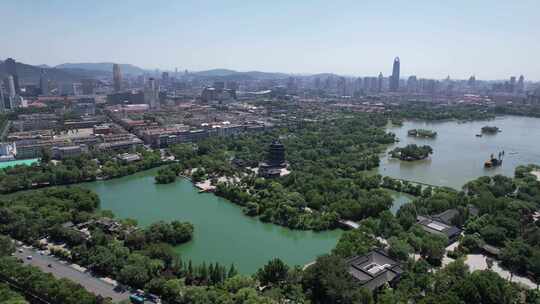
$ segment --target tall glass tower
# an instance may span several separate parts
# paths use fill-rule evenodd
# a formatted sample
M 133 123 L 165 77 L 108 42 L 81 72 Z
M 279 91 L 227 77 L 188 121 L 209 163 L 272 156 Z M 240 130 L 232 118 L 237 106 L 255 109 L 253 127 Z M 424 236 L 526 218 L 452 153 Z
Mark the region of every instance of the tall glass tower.
M 390 91 L 395 92 L 397 92 L 399 88 L 400 74 L 400 61 L 399 57 L 396 57 L 394 60 L 393 64 L 392 75 L 390 81 Z

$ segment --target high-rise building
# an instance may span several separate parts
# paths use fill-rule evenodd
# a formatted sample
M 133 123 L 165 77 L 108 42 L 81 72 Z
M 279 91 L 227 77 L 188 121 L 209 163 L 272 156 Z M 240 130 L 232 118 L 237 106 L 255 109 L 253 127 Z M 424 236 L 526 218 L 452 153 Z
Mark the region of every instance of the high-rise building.
M 17 72 L 16 62 L 13 58 L 9 58 L 4 61 L 7 74 L 13 77 L 13 82 L 15 90 L 15 94 L 20 94 L 20 90 L 18 73 Z
M 407 81 L 407 91 L 410 93 L 414 93 L 418 91 L 418 84 L 417 77 L 415 76 L 410 76 Z
M 4 81 L 4 87 L 6 88 L 4 96 L 4 108 L 13 109 L 16 102 L 17 96 L 14 81 L 13 75 L 9 75 Z
M 370 86 L 371 92 L 377 92 L 378 90 L 378 84 L 379 80 L 378 77 L 370 77 Z
M 230 80 L 232 81 L 227 81 L 226 86 L 227 89 L 237 91 L 239 87 L 238 83 L 236 81 Z
M 163 72 L 162 75 L 161 80 L 161 84 L 164 86 L 169 86 L 169 83 L 170 79 L 169 74 L 168 72 Z
M 509 84 L 508 92 L 512 93 L 515 92 L 516 86 L 516 78 L 515 76 L 511 76 Z
M 113 64 L 113 81 L 114 91 L 117 92 L 121 91 L 121 87 L 122 81 L 120 66 L 119 64 Z
M 355 87 L 354 92 L 355 90 L 355 95 L 361 95 L 363 90 L 362 82 L 362 78 L 360 77 L 358 77 L 355 81 Z
M 287 93 L 290 94 L 296 94 L 298 89 L 297 81 L 298 80 L 292 77 L 289 77 L 287 81 Z
M 522 74 L 519 78 L 519 79 L 517 83 L 517 93 L 524 93 L 524 77 Z
M 378 82 L 377 89 L 378 93 L 381 93 L 383 89 L 383 80 L 384 78 L 382 72 L 380 72 L 378 76 Z
M 0 82 L 0 112 L 4 112 L 5 108 L 5 102 L 4 91 L 2 82 Z
M 40 78 L 40 91 L 41 95 L 49 95 L 49 85 L 48 80 L 46 77 L 46 73 L 44 69 L 41 69 Z
M 337 94 L 340 96 L 345 96 L 346 94 L 346 81 L 345 77 L 340 77 L 338 78 L 337 87 Z
M 149 78 L 145 88 L 144 95 L 144 97 L 145 103 L 149 105 L 150 109 L 158 109 L 159 107 L 159 87 L 157 83 L 155 78 Z
M 14 98 L 16 95 L 16 89 L 15 85 L 14 78 L 12 75 L 8 75 L 8 76 L 5 80 L 5 85 L 7 93 L 7 97 L 10 98 Z
M 83 94 L 82 89 L 82 83 L 74 83 L 72 84 L 73 90 L 73 95 L 75 96 L 79 96 Z
M 393 65 L 392 74 L 390 82 L 390 91 L 395 92 L 399 91 L 400 73 L 400 60 L 397 56 L 394 60 Z
M 222 92 L 225 88 L 225 82 L 223 81 L 214 81 L 213 84 L 213 88 L 215 88 L 218 92 Z
M 82 94 L 85 95 L 93 95 L 95 92 L 95 80 L 91 79 L 84 79 L 81 81 L 82 85 Z
M 468 85 L 469 86 L 473 88 L 476 86 L 476 78 L 473 74 L 469 79 L 467 83 Z

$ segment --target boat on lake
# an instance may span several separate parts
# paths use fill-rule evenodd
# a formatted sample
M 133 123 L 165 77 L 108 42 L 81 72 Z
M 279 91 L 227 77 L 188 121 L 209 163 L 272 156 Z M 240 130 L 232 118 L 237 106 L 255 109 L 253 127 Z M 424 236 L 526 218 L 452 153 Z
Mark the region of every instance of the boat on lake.
M 501 166 L 503 162 L 503 158 L 505 153 L 506 152 L 502 151 L 498 153 L 498 158 L 495 157 L 494 154 L 491 154 L 490 159 L 485 162 L 484 165 L 485 168 L 491 168 Z

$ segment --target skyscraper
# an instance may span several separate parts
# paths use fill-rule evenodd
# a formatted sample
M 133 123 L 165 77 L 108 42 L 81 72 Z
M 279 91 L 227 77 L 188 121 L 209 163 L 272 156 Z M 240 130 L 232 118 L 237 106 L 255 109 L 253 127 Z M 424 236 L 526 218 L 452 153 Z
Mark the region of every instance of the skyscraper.
M 346 81 L 345 77 L 340 77 L 339 79 L 338 77 L 337 88 L 337 94 L 340 96 L 345 96 L 346 94 Z
M 366 93 L 371 92 L 371 82 L 370 77 L 365 77 L 363 78 L 363 82 L 364 92 Z
M 168 86 L 169 86 L 170 79 L 169 74 L 168 72 L 163 72 L 162 75 L 161 79 L 161 83 L 162 85 L 167 87 Z
M 522 74 L 519 78 L 517 85 L 517 93 L 523 93 L 524 91 L 524 77 Z
M 418 84 L 417 77 L 415 76 L 410 76 L 407 81 L 407 91 L 410 93 L 414 93 L 418 91 Z
M 5 80 L 5 86 L 7 93 L 7 97 L 10 98 L 14 98 L 16 95 L 16 90 L 15 85 L 14 78 L 12 75 L 8 75 L 8 76 Z
M 397 56 L 394 60 L 393 64 L 392 75 L 390 81 L 390 91 L 395 92 L 399 91 L 400 73 L 400 60 Z
M 509 85 L 508 92 L 513 93 L 515 92 L 516 88 L 516 78 L 515 76 L 511 76 Z
M 15 92 L 15 94 L 20 94 L 20 91 L 19 80 L 16 66 L 16 62 L 13 58 L 10 58 L 6 59 L 5 64 L 7 74 L 13 77 L 13 81 Z
M 467 83 L 468 85 L 469 86 L 473 88 L 475 88 L 476 84 L 476 78 L 473 74 L 469 79 Z
M 49 95 L 49 91 L 48 80 L 46 77 L 46 73 L 44 69 L 41 69 L 40 78 L 40 87 L 41 95 Z
M 114 91 L 117 92 L 121 91 L 121 84 L 122 80 L 120 66 L 119 64 L 113 64 L 113 81 Z
M 4 112 L 5 108 L 5 102 L 4 95 L 4 91 L 2 82 L 0 82 L 0 112 Z
M 384 78 L 382 72 L 380 72 L 378 76 L 378 82 L 377 89 L 378 93 L 381 93 L 383 88 L 383 80 Z
M 95 86 L 96 81 L 92 79 L 82 79 L 81 84 L 82 82 L 82 94 L 85 95 L 92 95 L 94 94 Z
M 355 80 L 355 95 L 361 95 L 363 90 L 363 86 L 362 79 L 363 78 L 359 77 Z
M 146 86 L 144 92 L 144 96 L 145 102 L 149 105 L 150 109 L 158 109 L 159 107 L 159 88 L 156 82 L 155 78 L 149 78 Z
M 4 107 L 5 109 L 7 104 L 7 108 L 12 109 L 14 108 L 15 101 L 17 96 L 14 81 L 13 75 L 9 75 L 4 81 L 4 86 L 6 89 L 6 93 L 4 97 Z

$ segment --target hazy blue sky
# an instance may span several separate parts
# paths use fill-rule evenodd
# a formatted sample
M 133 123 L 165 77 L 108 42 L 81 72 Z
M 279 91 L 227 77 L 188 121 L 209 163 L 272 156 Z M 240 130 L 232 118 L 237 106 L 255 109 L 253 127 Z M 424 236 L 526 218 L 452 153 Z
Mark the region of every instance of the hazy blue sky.
M 390 74 L 393 57 L 401 57 L 401 69 L 404 76 L 415 74 L 424 77 L 444 78 L 447 74 L 454 78 L 464 78 L 474 74 L 481 79 L 500 79 L 523 73 L 527 79 L 540 80 L 540 0 L 405 0 L 399 1 L 333 0 L 227 0 L 217 1 L 193 0 L 159 1 L 152 0 L 136 1 L 123 0 L 89 1 L 55 0 L 3 0 L 0 6 L 0 24 L 2 29 L 0 49 L 0 59 L 11 56 L 25 63 L 54 65 L 66 62 L 91 62 L 108 61 L 133 64 L 146 68 L 203 70 L 213 68 L 229 68 L 243 71 L 254 70 L 300 73 L 332 72 L 350 75 L 363 75 Z

